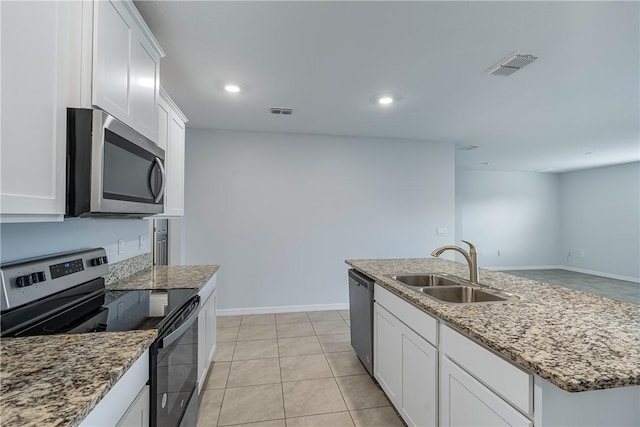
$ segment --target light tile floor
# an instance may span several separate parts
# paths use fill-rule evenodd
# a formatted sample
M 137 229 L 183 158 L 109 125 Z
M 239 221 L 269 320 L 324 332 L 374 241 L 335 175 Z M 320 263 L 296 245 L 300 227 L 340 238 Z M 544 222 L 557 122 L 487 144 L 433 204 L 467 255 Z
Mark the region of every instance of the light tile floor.
M 320 311 L 313 312 L 217 317 L 217 348 L 201 402 L 198 426 L 334 427 L 405 426 L 380 388 L 368 375 L 350 345 L 349 311 Z
M 514 270 L 502 271 L 505 273 L 566 287 L 608 297 L 616 300 L 633 303 L 640 305 L 640 284 L 636 283 L 597 276 L 559 269 L 545 269 L 543 270 Z

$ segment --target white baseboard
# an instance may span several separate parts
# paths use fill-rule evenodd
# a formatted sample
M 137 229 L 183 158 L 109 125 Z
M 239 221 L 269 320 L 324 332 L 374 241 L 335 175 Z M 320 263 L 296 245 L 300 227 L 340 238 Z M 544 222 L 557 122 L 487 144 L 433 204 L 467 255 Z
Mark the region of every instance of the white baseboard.
M 239 315 L 250 314 L 264 314 L 281 313 L 298 312 L 315 311 L 338 310 L 349 310 L 349 303 L 342 303 L 340 304 L 327 304 L 309 305 L 287 306 L 263 307 L 238 308 L 236 309 L 221 309 L 217 310 L 217 316 L 223 316 Z
M 540 265 L 536 266 L 517 266 L 501 267 L 503 266 L 495 267 L 480 267 L 488 270 L 502 270 L 506 271 L 511 270 L 530 270 L 553 269 L 566 269 L 562 266 L 558 265 Z
M 559 267 L 565 270 L 581 273 L 614 279 L 632 282 L 636 283 L 640 283 L 640 278 L 637 278 L 608 273 L 604 273 L 602 272 L 583 269 L 567 266 Z
M 586 274 L 603 277 L 636 283 L 640 283 L 640 278 L 636 278 L 632 277 L 590 270 L 577 268 L 563 265 L 549 265 L 545 266 L 521 266 L 499 267 L 481 267 L 488 270 L 499 270 L 503 271 L 516 270 L 530 270 L 553 269 L 558 269 L 576 272 Z

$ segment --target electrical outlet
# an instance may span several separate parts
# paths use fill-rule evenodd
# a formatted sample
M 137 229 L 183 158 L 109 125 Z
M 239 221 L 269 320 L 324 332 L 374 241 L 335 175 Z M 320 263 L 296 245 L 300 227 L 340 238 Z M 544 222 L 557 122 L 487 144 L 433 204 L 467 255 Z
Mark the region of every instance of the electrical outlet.
M 147 236 L 145 235 L 139 235 L 139 249 L 142 249 L 146 247 L 147 245 Z
M 584 251 L 580 251 L 579 253 L 579 257 L 582 258 L 584 258 L 586 254 L 585 253 Z
M 125 241 L 122 239 L 118 239 L 117 244 L 118 242 L 118 254 L 123 254 L 125 251 Z
M 439 236 L 447 236 L 448 234 L 448 229 L 445 227 L 437 227 L 436 230 L 436 235 Z

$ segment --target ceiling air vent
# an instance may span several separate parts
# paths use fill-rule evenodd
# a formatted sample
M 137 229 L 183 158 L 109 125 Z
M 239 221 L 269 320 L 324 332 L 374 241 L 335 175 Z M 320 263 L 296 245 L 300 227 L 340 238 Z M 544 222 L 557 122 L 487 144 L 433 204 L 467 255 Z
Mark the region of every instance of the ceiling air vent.
M 293 109 L 289 108 L 275 107 L 271 107 L 269 110 L 271 114 L 280 115 L 292 115 Z
M 485 73 L 491 75 L 508 76 L 512 74 L 537 59 L 538 56 L 531 54 L 520 52 L 514 52 L 497 64 L 488 69 Z
M 468 151 L 474 150 L 479 148 L 479 146 L 475 145 L 466 145 L 468 146 L 463 146 L 458 148 L 459 150 Z

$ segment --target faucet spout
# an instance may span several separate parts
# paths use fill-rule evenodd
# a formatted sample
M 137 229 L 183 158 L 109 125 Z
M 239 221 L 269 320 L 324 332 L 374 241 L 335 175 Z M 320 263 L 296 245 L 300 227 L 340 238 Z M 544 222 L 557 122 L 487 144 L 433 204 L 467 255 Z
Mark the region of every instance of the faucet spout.
M 431 256 L 435 257 L 439 257 L 442 253 L 448 250 L 452 250 L 458 252 L 464 257 L 468 264 L 470 272 L 470 282 L 473 284 L 478 284 L 479 276 L 479 271 L 477 259 L 477 252 L 475 246 L 470 242 L 463 240 L 461 240 L 469 246 L 469 252 L 457 246 L 452 245 L 448 245 L 437 248 L 431 252 Z

